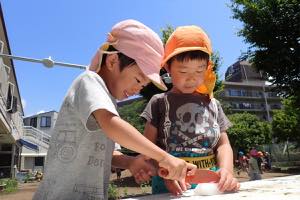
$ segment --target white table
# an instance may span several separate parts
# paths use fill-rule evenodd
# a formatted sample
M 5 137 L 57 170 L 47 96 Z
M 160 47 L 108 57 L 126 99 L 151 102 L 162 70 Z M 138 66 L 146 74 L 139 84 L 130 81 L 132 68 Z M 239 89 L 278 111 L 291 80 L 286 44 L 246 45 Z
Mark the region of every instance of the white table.
M 236 193 L 227 193 L 219 195 L 209 196 L 193 196 L 193 190 L 187 191 L 183 196 L 177 197 L 173 196 L 169 193 L 165 194 L 142 196 L 144 197 L 127 198 L 127 200 L 166 200 L 170 199 L 175 200 L 211 200 L 215 199 L 220 200 L 300 200 L 300 175 L 295 175 L 293 176 L 289 176 L 277 178 L 267 179 L 256 181 L 242 182 L 240 190 Z

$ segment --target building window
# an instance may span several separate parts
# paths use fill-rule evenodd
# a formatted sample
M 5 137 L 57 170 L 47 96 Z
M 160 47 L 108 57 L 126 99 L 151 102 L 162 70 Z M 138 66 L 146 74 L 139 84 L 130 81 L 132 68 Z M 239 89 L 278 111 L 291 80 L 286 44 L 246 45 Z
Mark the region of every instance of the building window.
M 12 151 L 12 145 L 10 144 L 2 144 L 0 147 L 0 151 Z
M 262 92 L 258 91 L 253 91 L 252 93 L 254 98 L 255 97 L 262 97 L 262 95 L 263 97 Z
M 30 121 L 30 126 L 37 128 L 37 117 L 33 117 L 35 118 L 31 118 Z
M 251 109 L 252 107 L 250 103 L 242 103 L 242 109 Z
M 35 166 L 44 166 L 44 157 L 35 157 Z
M 278 97 L 278 94 L 274 92 L 268 92 L 267 95 L 269 97 Z
M 51 127 L 51 117 L 47 116 L 42 116 L 41 119 L 40 123 L 40 127 Z
M 229 96 L 241 96 L 241 91 L 239 90 L 231 89 L 233 90 L 229 90 Z
M 271 109 L 281 109 L 281 106 L 278 104 L 271 104 L 270 108 L 271 106 Z

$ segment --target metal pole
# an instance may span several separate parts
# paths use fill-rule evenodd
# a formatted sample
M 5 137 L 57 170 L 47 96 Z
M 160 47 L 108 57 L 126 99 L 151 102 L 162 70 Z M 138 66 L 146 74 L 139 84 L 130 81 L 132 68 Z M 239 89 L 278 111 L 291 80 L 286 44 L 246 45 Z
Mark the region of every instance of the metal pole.
M 266 108 L 267 116 L 267 121 L 271 122 L 269 121 L 271 121 L 270 118 L 269 108 L 266 94 L 265 87 L 265 82 L 263 82 L 262 86 L 263 90 L 263 94 Z M 261 71 L 259 71 L 260 74 L 262 79 L 263 79 L 263 77 Z
M 4 57 L 6 58 L 19 60 L 24 61 L 39 63 L 43 64 L 44 66 L 48 68 L 52 68 L 55 64 L 56 65 L 62 66 L 75 68 L 82 69 L 86 69 L 87 66 L 83 65 L 67 63 L 60 62 L 56 62 L 51 59 L 51 57 L 43 59 L 37 59 L 25 57 L 16 56 L 7 54 L 0 53 L 0 57 Z

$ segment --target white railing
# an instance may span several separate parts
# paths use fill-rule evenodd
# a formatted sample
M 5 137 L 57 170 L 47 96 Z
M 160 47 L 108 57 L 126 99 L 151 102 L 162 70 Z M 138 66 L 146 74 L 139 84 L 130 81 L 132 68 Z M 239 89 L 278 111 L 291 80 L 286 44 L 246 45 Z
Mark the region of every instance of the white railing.
M 40 145 L 44 145 L 42 146 L 48 147 L 49 145 L 50 140 L 51 136 L 31 126 L 25 126 L 23 127 L 24 133 L 23 137 L 36 139 L 34 141 L 38 143 Z

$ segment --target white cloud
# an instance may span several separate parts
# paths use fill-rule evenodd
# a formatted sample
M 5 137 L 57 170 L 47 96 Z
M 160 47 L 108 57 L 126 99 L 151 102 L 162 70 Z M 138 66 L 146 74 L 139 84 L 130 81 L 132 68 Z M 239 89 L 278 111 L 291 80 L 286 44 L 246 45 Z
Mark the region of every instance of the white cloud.
M 37 113 L 37 114 L 44 113 L 46 111 L 42 110 L 38 112 Z

